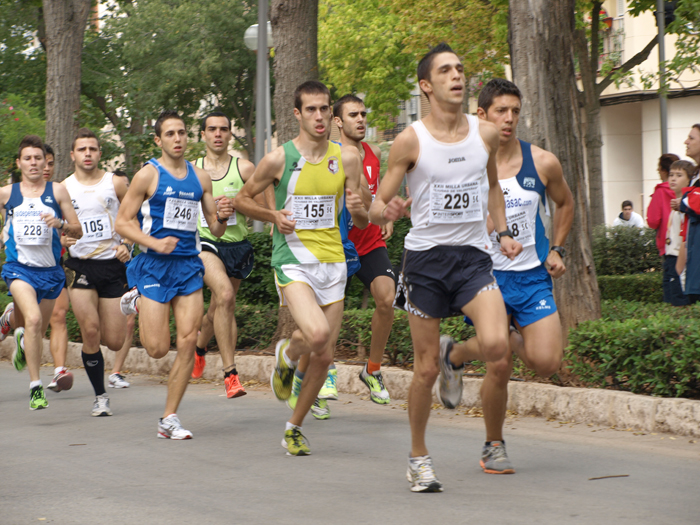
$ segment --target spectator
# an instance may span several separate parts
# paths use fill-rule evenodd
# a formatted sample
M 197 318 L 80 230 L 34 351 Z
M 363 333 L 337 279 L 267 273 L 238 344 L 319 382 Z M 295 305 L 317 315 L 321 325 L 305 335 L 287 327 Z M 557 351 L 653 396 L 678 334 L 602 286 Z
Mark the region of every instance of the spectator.
M 644 228 L 644 220 L 642 216 L 633 211 L 633 205 L 631 201 L 625 200 L 622 204 L 622 211 L 614 221 L 612 226 L 632 226 L 640 228 Z
M 696 166 L 700 166 L 700 123 L 692 126 L 687 139 L 684 143 L 686 146 L 686 155 L 695 161 Z M 700 173 L 696 168 L 696 174 L 690 184 L 697 187 Z
M 649 227 L 656 230 L 656 245 L 661 257 L 665 256 L 665 246 L 668 221 L 671 210 L 670 202 L 675 196 L 674 192 L 670 189 L 668 181 L 670 167 L 672 163 L 679 160 L 678 156 L 674 154 L 663 154 L 659 159 L 657 170 L 662 182 L 655 187 L 647 212 L 647 223 Z
M 676 306 L 684 306 L 689 304 L 688 297 L 684 294 L 681 280 L 684 275 L 684 271 L 678 272 L 685 264 L 685 252 L 682 245 L 681 226 L 684 219 L 683 213 L 673 210 L 670 214 L 668 222 L 666 245 L 663 266 L 663 301 Z M 696 167 L 689 161 L 680 160 L 675 162 L 670 166 L 669 186 L 677 197 L 681 196 L 684 189 L 688 187 Z

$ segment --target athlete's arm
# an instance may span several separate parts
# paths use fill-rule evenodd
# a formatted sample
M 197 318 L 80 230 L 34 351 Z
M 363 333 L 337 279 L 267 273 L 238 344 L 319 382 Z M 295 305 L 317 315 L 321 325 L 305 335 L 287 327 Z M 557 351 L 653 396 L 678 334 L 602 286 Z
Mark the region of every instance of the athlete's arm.
M 398 191 L 405 175 L 414 165 L 417 160 L 420 148 L 418 139 L 413 128 L 409 127 L 398 135 L 390 150 L 387 171 L 378 190 L 374 201 L 370 209 L 369 218 L 372 223 L 382 226 L 405 215 L 407 209 L 412 202 L 412 197 L 405 200 L 397 196 Z
M 61 210 L 63 216 L 65 220 L 46 214 L 42 214 L 45 223 L 50 227 L 56 228 L 67 235 L 76 239 L 80 239 L 83 234 L 82 228 L 74 209 L 68 192 L 66 188 L 63 184 L 53 184 L 54 196 Z
M 129 181 L 126 177 L 113 175 L 112 179 L 116 195 L 120 203 L 122 202 L 128 190 L 129 185 Z M 122 238 L 122 242 L 117 247 L 113 248 L 116 259 L 122 262 L 126 262 L 130 260 L 131 256 L 131 248 L 123 243 L 129 243 L 128 239 Z
M 346 198 L 346 206 L 351 215 L 354 225 L 361 229 L 366 228 L 369 223 L 368 218 L 367 211 L 361 195 L 361 185 L 360 180 L 364 178 L 362 174 L 362 162 L 357 148 L 349 146 L 347 147 L 341 147 L 341 159 L 346 177 L 345 184 Z
M 498 131 L 495 125 L 487 121 L 479 120 L 479 131 L 485 145 L 489 153 L 489 156 L 486 169 L 489 184 L 488 199 L 488 211 L 497 232 L 502 232 L 508 229 L 505 211 L 505 203 L 503 195 L 498 179 L 496 156 L 499 145 L 499 136 Z M 522 251 L 522 245 L 511 237 L 505 236 L 500 238 L 501 251 L 504 255 L 512 260 Z
M 284 147 L 280 146 L 264 157 L 256 168 L 254 174 L 245 184 L 234 200 L 234 207 L 248 217 L 261 221 L 274 223 L 282 234 L 293 233 L 296 221 L 287 219 L 293 213 L 288 210 L 271 210 L 257 203 L 254 198 L 265 191 L 274 182 L 280 180 L 283 174 L 285 163 Z
M 574 202 L 572 194 L 564 177 L 561 165 L 555 155 L 532 145 L 534 163 L 538 173 L 545 184 L 547 193 L 556 206 L 552 223 L 553 223 L 552 246 L 563 246 L 566 240 L 572 225 L 574 213 Z M 567 269 L 559 253 L 555 251 L 550 251 L 545 262 L 548 271 L 552 277 L 557 278 L 562 276 Z
M 393 221 L 390 221 L 385 224 L 381 226 L 382 236 L 382 240 L 386 241 L 392 236 L 393 232 Z M 382 153 L 380 148 L 376 145 L 370 144 L 371 149 L 379 161 L 381 167 L 381 159 Z M 377 191 L 382 178 L 379 175 L 377 178 Z
M 205 170 L 194 167 L 196 173 L 202 186 L 203 192 L 201 200 L 202 211 L 210 230 L 215 237 L 223 236 L 227 228 L 226 221 L 230 215 L 234 212 L 232 201 L 228 198 L 224 196 L 218 196 L 214 199 L 211 178 Z M 224 220 L 223 224 L 219 219 Z
M 244 183 L 248 181 L 253 175 L 255 171 L 255 165 L 250 161 L 243 159 L 239 159 L 238 163 L 239 172 Z M 274 193 L 271 187 L 268 187 L 263 193 L 256 196 L 254 200 L 262 206 L 269 207 L 269 200 L 271 194 L 272 196 L 272 201 L 274 204 Z M 273 207 L 270 209 L 274 209 L 274 205 Z

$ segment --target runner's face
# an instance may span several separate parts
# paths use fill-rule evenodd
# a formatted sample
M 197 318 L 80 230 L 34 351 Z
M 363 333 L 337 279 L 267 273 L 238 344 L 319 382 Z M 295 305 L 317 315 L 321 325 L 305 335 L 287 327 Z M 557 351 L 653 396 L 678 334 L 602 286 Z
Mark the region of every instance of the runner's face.
M 228 121 L 225 117 L 209 117 L 206 122 L 205 129 L 200 133 L 205 142 L 208 150 L 218 154 L 226 152 L 229 144 L 232 138 L 232 133 Z
M 686 155 L 690 157 L 696 161 L 696 163 L 700 161 L 700 132 L 697 128 L 693 127 L 690 132 L 684 144 L 686 145 Z
M 33 147 L 25 147 L 22 150 L 16 163 L 18 168 L 21 172 L 24 181 L 35 182 L 42 179 L 43 172 L 46 160 L 44 151 L 42 149 Z
M 466 80 L 462 63 L 456 54 L 448 52 L 437 54 L 433 59 L 430 74 L 430 80 L 426 79 L 420 80 L 433 94 L 437 102 L 444 102 L 456 105 L 461 105 L 463 101 L 466 88 Z
M 502 95 L 494 98 L 492 103 L 487 112 L 485 112 L 480 107 L 478 111 L 480 117 L 495 124 L 498 128 L 500 141 L 502 143 L 506 143 L 515 137 L 521 109 L 521 103 L 519 98 L 514 95 Z
M 690 180 L 687 174 L 684 170 L 680 169 L 672 169 L 670 171 L 668 181 L 670 189 L 676 192 L 680 191 L 684 188 L 689 186 Z
M 343 105 L 343 111 L 342 109 L 343 118 L 335 118 L 337 125 L 341 127 L 343 134 L 350 139 L 356 141 L 360 141 L 365 138 L 367 125 L 367 112 L 364 104 L 355 102 L 350 102 Z
M 163 122 L 161 126 L 161 137 L 155 136 L 155 143 L 162 149 L 163 154 L 175 159 L 179 159 L 183 157 L 187 145 L 188 137 L 184 122 L 176 118 L 172 118 Z
M 294 113 L 299 123 L 301 129 L 313 138 L 322 139 L 327 139 L 327 135 L 330 129 L 331 111 L 329 96 L 325 94 L 301 94 L 302 106 L 301 111 L 295 108 Z
M 45 166 L 43 170 L 43 177 L 45 181 L 51 180 L 54 174 L 54 154 L 47 153 L 45 157 L 46 161 Z
M 97 168 L 101 155 L 98 143 L 95 138 L 81 138 L 76 140 L 73 150 L 71 152 L 71 157 L 75 163 L 76 167 L 83 171 L 90 172 Z

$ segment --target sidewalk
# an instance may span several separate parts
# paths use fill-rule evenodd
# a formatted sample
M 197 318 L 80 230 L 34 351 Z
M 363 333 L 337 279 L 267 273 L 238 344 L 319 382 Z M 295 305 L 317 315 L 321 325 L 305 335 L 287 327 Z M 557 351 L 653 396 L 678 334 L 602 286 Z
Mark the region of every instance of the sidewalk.
M 666 432 L 681 435 L 700 437 L 700 401 L 680 398 L 660 398 L 608 390 L 563 387 L 527 382 L 510 382 L 509 387 L 508 409 L 520 415 L 532 415 L 568 421 L 591 423 L 623 429 L 633 429 L 648 432 Z M 155 375 L 167 375 L 175 357 L 175 352 L 160 360 L 151 359 L 143 348 L 132 347 L 123 369 L 136 373 Z M 268 383 L 274 363 L 273 356 L 238 356 L 235 361 L 242 381 L 255 380 Z M 393 399 L 407 399 L 413 372 L 391 367 L 382 367 L 384 382 Z M 345 393 L 367 393 L 367 388 L 359 379 L 360 366 L 338 364 L 338 391 Z M 463 405 L 468 408 L 481 406 L 479 391 L 482 379 L 464 378 Z M 203 374 L 204 379 L 222 381 L 222 365 L 220 355 L 207 355 L 207 364 Z M 66 363 L 67 367 L 82 367 L 81 344 L 69 343 Z M 9 336 L 0 346 L 0 358 L 10 358 L 13 350 L 13 341 Z M 111 368 L 113 360 L 112 352 L 103 347 L 106 371 Z M 52 362 L 48 343 L 45 339 L 42 363 Z

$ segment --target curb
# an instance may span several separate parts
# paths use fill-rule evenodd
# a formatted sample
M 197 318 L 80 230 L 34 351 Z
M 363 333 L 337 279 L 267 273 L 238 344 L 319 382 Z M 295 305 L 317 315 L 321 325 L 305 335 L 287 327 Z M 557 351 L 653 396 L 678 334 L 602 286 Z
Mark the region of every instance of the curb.
M 565 387 L 525 382 L 510 382 L 507 409 L 524 416 L 528 415 L 650 432 L 665 432 L 687 436 L 700 437 L 700 401 L 681 398 L 659 398 L 618 391 Z M 123 368 L 132 372 L 153 375 L 168 375 L 176 354 L 173 350 L 164 358 L 159 360 L 151 359 L 143 348 L 132 346 Z M 243 381 L 255 380 L 268 383 L 274 364 L 274 356 L 247 356 L 236 357 L 237 369 Z M 391 367 L 382 367 L 384 382 L 393 399 L 406 400 L 414 372 Z M 337 364 L 338 373 L 337 386 L 340 393 L 367 394 L 367 388 L 359 379 L 360 365 Z M 480 392 L 483 379 L 465 378 L 462 403 L 466 408 L 481 407 Z M 202 378 L 222 382 L 222 359 L 218 354 L 208 356 Z M 66 360 L 67 367 L 82 367 L 81 344 L 69 342 Z M 9 337 L 0 344 L 0 358 L 11 358 L 13 347 L 13 338 Z M 102 346 L 105 359 L 105 369 L 109 371 L 113 362 L 113 353 Z M 44 340 L 42 363 L 52 362 L 48 341 Z M 434 395 L 434 403 L 440 402 Z

